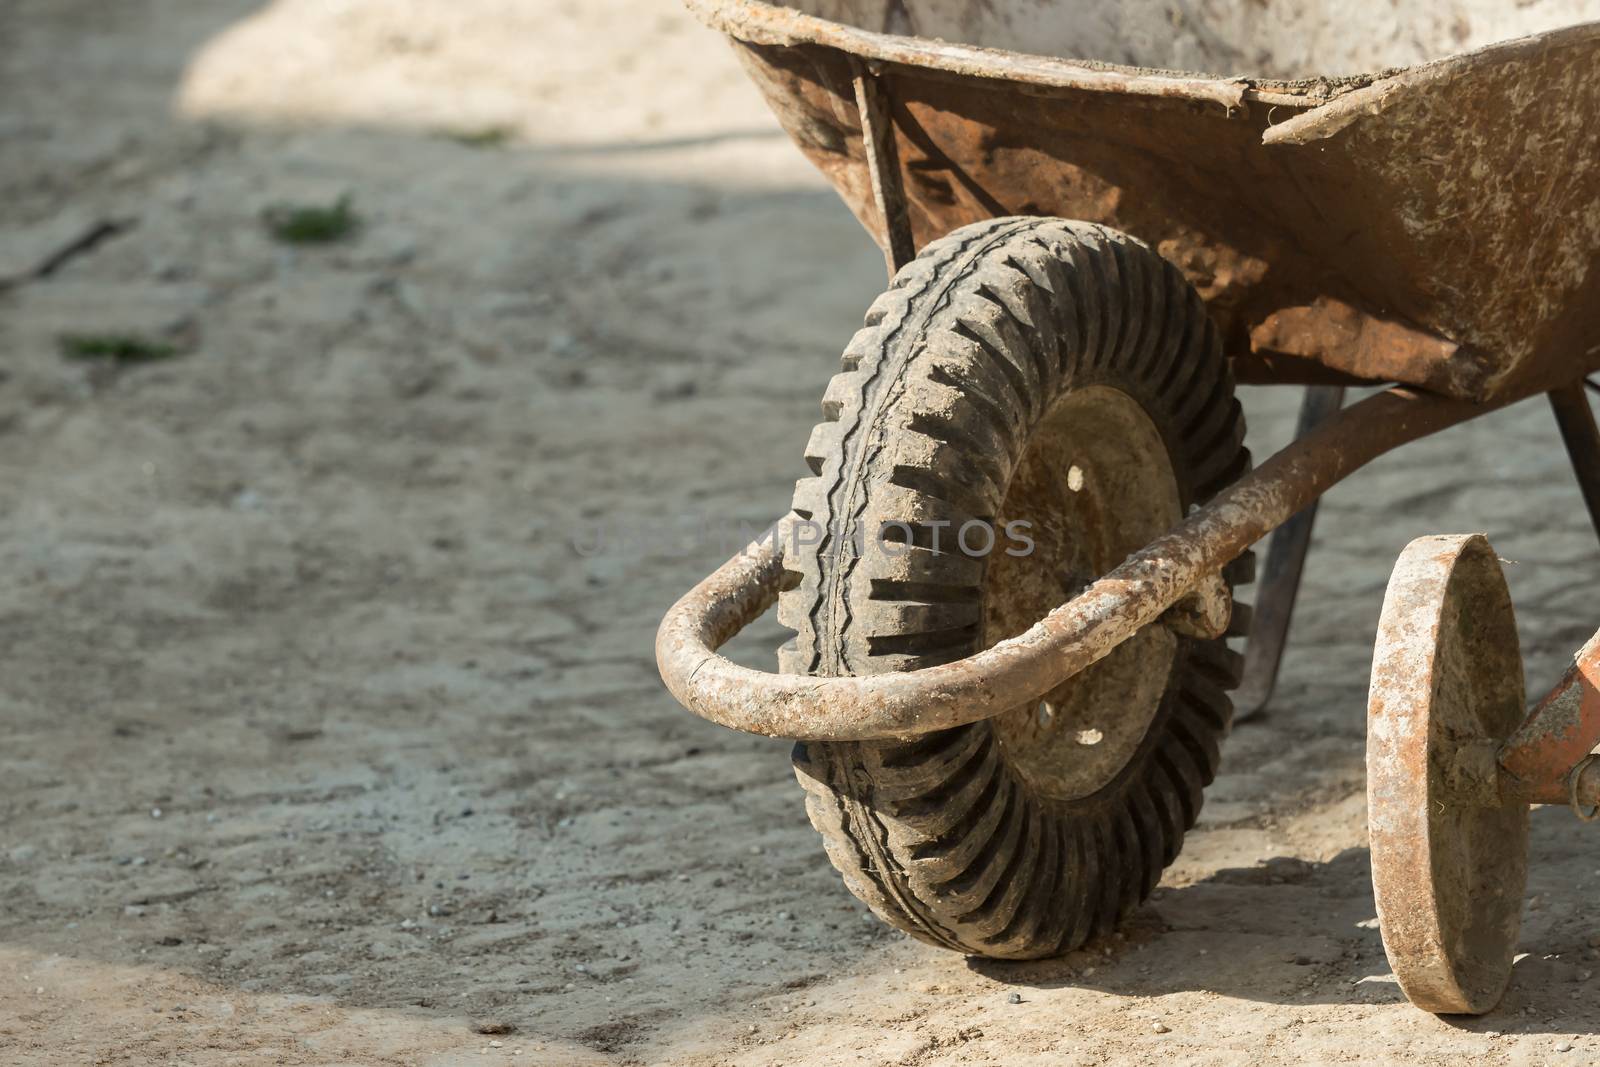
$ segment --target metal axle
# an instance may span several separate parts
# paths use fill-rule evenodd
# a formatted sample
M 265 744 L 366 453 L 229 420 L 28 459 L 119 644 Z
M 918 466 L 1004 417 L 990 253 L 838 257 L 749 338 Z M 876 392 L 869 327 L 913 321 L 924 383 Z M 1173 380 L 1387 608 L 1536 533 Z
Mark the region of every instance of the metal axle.
M 1585 821 L 1596 817 L 1600 804 L 1600 755 L 1593 751 L 1600 738 L 1600 632 L 1575 655 L 1573 665 L 1559 682 L 1537 704 L 1514 733 L 1501 743 L 1489 738 L 1458 745 L 1452 753 L 1451 777 L 1463 795 L 1485 807 L 1496 808 L 1508 803 L 1569 805 Z

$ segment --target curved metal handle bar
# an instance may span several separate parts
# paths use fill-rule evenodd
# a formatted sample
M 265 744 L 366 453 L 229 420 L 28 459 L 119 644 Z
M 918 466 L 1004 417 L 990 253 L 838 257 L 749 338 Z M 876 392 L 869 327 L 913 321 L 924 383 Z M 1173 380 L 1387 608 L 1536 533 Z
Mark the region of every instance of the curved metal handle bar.
M 664 617 L 655 640 L 658 667 L 668 689 L 687 708 L 705 719 L 745 732 L 803 740 L 833 741 L 907 738 L 996 716 L 1038 699 L 1149 624 L 1196 585 L 1356 469 L 1393 448 L 1491 410 L 1515 398 L 1479 405 L 1391 388 L 1345 409 L 1277 454 L 1024 633 L 960 661 L 909 672 L 858 677 L 778 675 L 741 667 L 715 651 L 776 601 L 782 576 L 782 548 L 797 517 L 781 519 L 774 537 L 754 542 L 683 596 Z

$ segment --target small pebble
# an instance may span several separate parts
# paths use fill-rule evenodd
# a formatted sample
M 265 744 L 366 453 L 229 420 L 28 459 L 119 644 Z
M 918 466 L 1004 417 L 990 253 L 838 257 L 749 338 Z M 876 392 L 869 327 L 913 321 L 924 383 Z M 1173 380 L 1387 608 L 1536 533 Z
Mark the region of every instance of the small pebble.
M 1570 1041 L 1562 1041 L 1555 1046 L 1555 1051 L 1559 1053 L 1571 1052 L 1575 1046 Z
M 489 1035 L 497 1035 L 513 1033 L 516 1028 L 514 1024 L 507 1021 L 494 1019 L 475 1020 L 471 1025 L 472 1030 L 478 1034 Z
M 163 813 L 162 809 L 158 807 L 153 807 L 150 811 L 150 816 L 155 819 L 158 819 L 162 817 Z
M 1153 1024 L 1152 1027 L 1153 1032 L 1157 1034 L 1165 1034 L 1170 1032 L 1170 1028 L 1158 1021 Z
M 1007 999 L 1009 1004 L 1018 1004 L 1022 1003 L 1022 997 L 1019 993 L 1013 992 L 1009 994 Z

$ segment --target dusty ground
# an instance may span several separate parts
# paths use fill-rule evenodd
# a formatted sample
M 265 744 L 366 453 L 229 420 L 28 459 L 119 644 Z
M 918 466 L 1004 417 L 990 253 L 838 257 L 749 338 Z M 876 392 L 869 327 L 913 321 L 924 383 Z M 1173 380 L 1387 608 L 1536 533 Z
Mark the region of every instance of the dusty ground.
M 1483 529 L 1508 559 L 1532 678 L 1542 686 L 1594 625 L 1599 559 L 1545 409 L 1529 404 L 1391 457 L 1329 498 L 1275 714 L 1236 730 L 1198 832 L 1126 937 L 1048 964 L 975 964 L 887 933 L 844 891 L 806 822 L 784 745 L 730 734 L 683 714 L 655 681 L 649 639 L 664 606 L 723 556 L 717 545 L 673 546 L 665 535 L 686 519 L 762 522 L 784 509 L 822 385 L 882 276 L 878 253 L 779 133 L 722 45 L 666 0 L 387 2 L 9 0 L 0 14 L 0 276 L 24 272 L 101 219 L 134 225 L 0 300 L 0 1062 L 7 1064 L 921 1064 L 1593 1062 L 1600 1057 L 1600 968 L 1584 912 L 1600 887 L 1600 856 L 1565 811 L 1537 814 L 1525 951 L 1505 1006 L 1479 1022 L 1444 1022 L 1406 1007 L 1382 959 L 1367 877 L 1361 766 L 1365 674 L 1384 579 L 1403 543 L 1423 532 Z M 262 209 L 346 194 L 366 223 L 353 243 L 294 251 L 265 235 Z M 179 358 L 118 371 L 62 359 L 58 334 L 132 330 L 171 336 Z M 1293 395 L 1249 395 L 1258 454 L 1286 433 Z M 577 552 L 594 522 L 656 531 L 640 551 Z M 742 652 L 765 663 L 770 623 Z M 516 1027 L 483 1036 L 469 1019 Z

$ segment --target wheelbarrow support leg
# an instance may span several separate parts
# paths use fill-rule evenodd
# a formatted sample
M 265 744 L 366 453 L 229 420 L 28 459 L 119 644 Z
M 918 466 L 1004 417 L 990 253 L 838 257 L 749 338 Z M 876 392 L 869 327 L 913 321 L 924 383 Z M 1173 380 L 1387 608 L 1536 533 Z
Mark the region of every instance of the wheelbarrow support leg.
M 1548 396 L 1592 522 L 1600 535 L 1600 432 L 1585 392 L 1585 382 L 1579 381 L 1567 386 L 1550 392 Z
M 1245 652 L 1245 663 L 1241 683 L 1234 695 L 1234 722 L 1244 721 L 1260 714 L 1270 699 L 1275 686 L 1285 648 L 1287 634 L 1314 525 L 1318 503 L 1314 501 L 1273 532 L 1256 594 L 1253 621 Z M 1339 411 L 1343 403 L 1345 386 L 1307 386 L 1302 402 L 1296 432 L 1297 441 L 1312 431 L 1316 426 Z
M 884 227 L 884 253 L 890 278 L 916 255 L 910 227 L 908 204 L 905 196 L 887 89 L 883 82 L 862 64 L 856 70 L 853 87 L 860 118 L 865 152 L 876 205 Z

